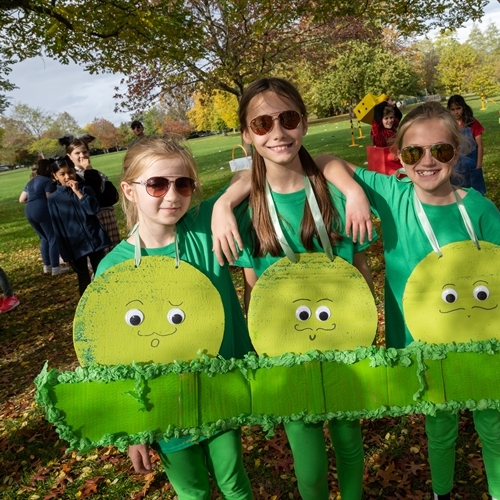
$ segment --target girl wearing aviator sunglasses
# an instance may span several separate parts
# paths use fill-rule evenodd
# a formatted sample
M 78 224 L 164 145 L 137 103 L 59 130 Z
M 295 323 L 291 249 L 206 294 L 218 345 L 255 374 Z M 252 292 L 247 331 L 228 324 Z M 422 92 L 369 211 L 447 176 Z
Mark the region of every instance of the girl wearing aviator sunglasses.
M 122 203 L 131 235 L 114 248 L 101 262 L 96 277 L 114 265 L 132 259 L 140 263 L 137 253 L 143 258 L 150 256 L 167 256 L 179 259 L 178 271 L 182 273 L 183 261 L 190 263 L 209 278 L 221 296 L 225 317 L 224 337 L 218 354 L 225 358 L 241 358 L 252 349 L 245 322 L 228 269 L 220 267 L 211 250 L 210 217 L 216 196 L 189 211 L 193 193 L 199 190 L 198 177 L 193 157 L 175 140 L 169 139 L 144 138 L 128 151 L 124 159 L 121 187 L 123 194 Z M 209 498 L 211 494 L 209 477 L 211 473 L 224 498 L 231 500 L 253 500 L 252 489 L 243 466 L 240 431 L 230 430 L 195 443 L 190 436 L 157 441 L 152 446 L 158 453 L 168 476 L 180 500 Z M 148 445 L 129 446 L 129 453 L 136 472 L 145 474 L 152 471 Z M 138 297 L 142 301 L 147 301 L 149 297 Z M 189 284 L 184 293 L 189 293 Z
M 434 256 L 438 267 L 446 265 L 447 255 L 444 246 L 457 242 L 473 240 L 480 249 L 480 240 L 500 245 L 500 213 L 493 203 L 473 189 L 460 189 L 452 186 L 452 177 L 461 149 L 461 135 L 453 116 L 439 103 L 429 102 L 415 108 L 402 120 L 395 142 L 399 156 L 410 182 L 400 182 L 395 177 L 371 172 L 326 155 L 315 159 L 327 178 L 336 178 L 338 172 L 348 170 L 361 185 L 381 220 L 386 264 L 385 307 L 386 343 L 388 347 L 402 348 L 419 339 L 417 332 L 408 330 L 403 313 L 405 288 L 412 272 L 426 256 Z M 429 459 L 435 500 L 449 500 L 453 486 L 455 445 L 458 434 L 458 415 L 438 410 L 435 416 L 426 416 L 426 429 L 429 442 Z M 500 411 L 488 410 L 473 412 L 476 429 L 482 441 L 482 447 L 490 493 L 493 498 L 500 499 Z M 458 327 L 450 315 L 450 328 L 445 332 L 427 332 L 437 343 L 454 341 Z M 450 283 L 436 283 L 440 292 L 435 307 L 443 307 L 443 301 L 452 302 L 456 297 L 442 297 Z M 489 267 L 493 266 L 492 274 L 497 274 L 498 263 L 490 262 Z M 475 340 L 474 326 L 470 326 L 470 339 Z M 473 263 L 464 264 L 470 273 Z M 422 317 L 432 311 L 421 310 Z M 433 276 L 428 276 L 428 283 L 433 284 Z M 435 292 L 426 288 L 421 294 Z M 478 250 L 476 260 L 483 258 Z
M 243 267 L 246 285 L 245 300 L 248 306 L 251 291 L 259 276 L 287 253 L 278 234 L 283 233 L 293 253 L 319 252 L 324 253 L 331 252 L 356 266 L 371 286 L 371 274 L 366 262 L 364 251 L 368 244 L 355 243 L 346 237 L 345 198 L 332 184 L 327 183 L 314 161 L 301 143 L 307 131 L 307 114 L 304 102 L 296 88 L 288 81 L 277 78 L 257 80 L 246 88 L 240 101 L 239 116 L 244 141 L 254 147 L 249 204 L 250 208 L 241 219 L 239 232 L 245 238 L 243 242 L 231 227 L 233 215 L 226 207 L 232 207 L 240 200 L 227 191 L 217 203 L 217 224 L 228 227 L 229 235 L 218 239 L 214 234 L 214 242 L 219 242 L 229 261 L 236 254 L 232 241 L 234 236 L 245 249 L 235 264 Z M 324 422 L 309 423 L 299 420 L 284 424 L 294 458 L 294 466 L 299 492 L 303 500 L 328 500 L 330 495 L 328 483 L 328 463 L 324 434 Z M 331 419 L 328 425 L 337 460 L 338 481 L 342 499 L 361 500 L 364 463 L 364 455 L 359 421 Z M 316 203 L 308 201 L 311 191 Z M 332 338 L 331 349 L 335 349 L 335 342 Z M 287 345 L 283 345 L 283 353 L 287 352 Z M 277 217 L 270 215 L 273 209 Z M 316 348 L 312 344 L 307 350 Z

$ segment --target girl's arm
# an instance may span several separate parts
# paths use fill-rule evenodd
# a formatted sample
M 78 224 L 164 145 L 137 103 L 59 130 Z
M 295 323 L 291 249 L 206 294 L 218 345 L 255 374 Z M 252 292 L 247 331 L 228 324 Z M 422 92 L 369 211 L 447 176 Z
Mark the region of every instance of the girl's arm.
M 244 300 L 245 310 L 248 315 L 248 310 L 252 291 L 255 284 L 258 278 L 253 268 L 243 268 L 244 280 L 245 285 L 244 296 Z
M 148 445 L 144 444 L 130 445 L 128 449 L 128 454 L 131 460 L 134 467 L 135 472 L 141 474 L 146 474 L 151 472 L 151 463 L 149 453 L 149 449 Z
M 480 134 L 475 137 L 475 141 L 477 146 L 477 163 L 476 168 L 480 169 L 482 168 L 483 158 L 483 147 L 482 134 Z
M 28 193 L 26 191 L 22 191 L 19 197 L 19 202 L 22 203 L 27 203 L 28 199 Z
M 357 242 L 359 233 L 359 242 L 364 243 L 366 235 L 371 242 L 373 228 L 371 218 L 370 204 L 362 188 L 353 178 L 354 173 L 356 166 L 345 161 L 345 160 L 327 154 L 323 154 L 315 158 L 315 162 L 327 180 L 343 193 L 346 198 L 346 232 L 347 236 L 352 236 L 353 242 Z
M 354 254 L 353 261 L 354 266 L 358 269 L 365 279 L 373 295 L 375 294 L 372 276 L 372 274 L 367 262 L 365 252 L 358 252 Z
M 229 263 L 233 264 L 238 255 L 238 248 L 243 250 L 243 243 L 238 230 L 236 219 L 232 210 L 249 196 L 251 188 L 251 170 L 245 170 L 237 173 L 233 177 L 229 186 L 225 192 L 214 205 L 212 215 L 212 221 L 211 225 L 213 241 L 213 246 L 212 250 L 216 255 L 218 263 L 222 266 L 224 266 L 224 255 Z

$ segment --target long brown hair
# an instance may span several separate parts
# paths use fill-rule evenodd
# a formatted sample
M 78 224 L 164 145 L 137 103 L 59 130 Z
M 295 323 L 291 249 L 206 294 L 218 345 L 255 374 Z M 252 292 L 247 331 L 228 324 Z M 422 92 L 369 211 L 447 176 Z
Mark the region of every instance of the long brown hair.
M 264 159 L 258 152 L 254 150 L 252 164 L 252 184 L 249 202 L 252 209 L 252 223 L 254 234 L 254 256 L 263 256 L 267 253 L 273 256 L 282 255 L 282 249 L 272 223 L 266 198 L 266 167 Z M 299 151 L 299 157 L 302 167 L 310 182 L 326 227 L 331 245 L 336 245 L 342 238 L 339 232 L 340 224 L 340 216 L 331 198 L 327 182 L 325 178 L 306 149 L 302 146 Z M 240 101 L 238 113 L 242 132 L 247 129 L 247 112 L 249 104 L 254 97 L 264 92 L 270 91 L 282 98 L 293 102 L 298 108 L 302 116 L 307 117 L 307 112 L 304 102 L 297 89 L 289 81 L 279 78 L 263 78 L 252 83 L 244 91 Z M 308 203 L 305 203 L 301 226 L 300 239 L 305 249 L 310 252 L 314 251 L 314 237 L 319 241 L 319 235 Z

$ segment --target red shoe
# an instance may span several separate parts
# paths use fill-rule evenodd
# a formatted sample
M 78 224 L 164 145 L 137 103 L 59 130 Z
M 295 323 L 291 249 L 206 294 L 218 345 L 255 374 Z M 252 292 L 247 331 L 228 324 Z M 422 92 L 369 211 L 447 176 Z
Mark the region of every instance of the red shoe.
M 0 313 L 5 313 L 10 311 L 16 307 L 20 304 L 20 302 L 17 296 L 13 294 L 13 296 L 4 298 L 1 305 L 0 306 Z

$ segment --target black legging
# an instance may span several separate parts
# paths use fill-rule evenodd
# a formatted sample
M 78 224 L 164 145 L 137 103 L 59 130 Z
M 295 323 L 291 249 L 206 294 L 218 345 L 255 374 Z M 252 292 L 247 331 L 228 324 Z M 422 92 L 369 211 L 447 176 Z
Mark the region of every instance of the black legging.
M 104 250 L 100 250 L 89 254 L 70 262 L 71 268 L 77 273 L 78 279 L 80 297 L 82 295 L 87 287 L 91 281 L 91 275 L 88 267 L 87 258 L 89 258 L 92 267 L 94 272 L 95 273 L 100 262 L 105 255 Z

